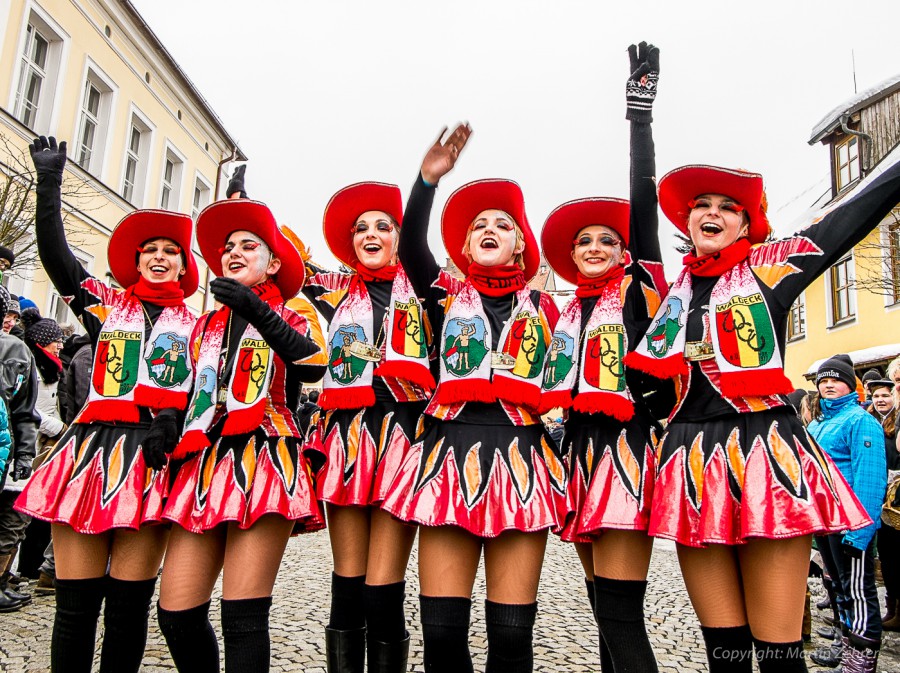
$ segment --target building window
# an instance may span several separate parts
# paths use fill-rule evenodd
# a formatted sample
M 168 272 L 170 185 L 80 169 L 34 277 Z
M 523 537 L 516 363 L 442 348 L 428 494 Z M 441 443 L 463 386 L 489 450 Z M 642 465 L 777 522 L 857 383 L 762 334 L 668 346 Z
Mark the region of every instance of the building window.
M 167 210 L 178 210 L 184 161 L 171 147 L 167 147 L 163 162 L 163 173 L 161 181 L 160 200 L 160 208 Z
M 18 78 L 13 84 L 13 97 L 8 101 L 14 117 L 36 134 L 47 134 L 57 122 L 53 117 L 61 68 L 65 62 L 64 53 L 68 37 L 55 21 L 37 5 L 33 5 L 28 13 L 19 47 L 19 60 L 14 67 Z
M 37 117 L 41 101 L 41 94 L 47 78 L 47 70 L 50 42 L 38 29 L 34 24 L 29 23 L 27 29 L 24 53 L 22 59 L 19 86 L 16 100 L 15 115 L 22 123 L 31 128 L 36 126 Z
M 788 321 L 787 340 L 790 341 L 805 337 L 806 331 L 806 322 L 805 299 L 803 294 L 795 300 L 790 309 Z
M 122 193 L 125 199 L 138 207 L 141 207 L 147 168 L 151 131 L 148 124 L 141 119 L 137 114 L 132 114 L 126 148 Z
M 198 176 L 196 177 L 192 201 L 192 207 L 191 216 L 195 221 L 202 210 L 210 203 L 211 197 L 211 186 Z
M 858 139 L 855 137 L 851 137 L 835 147 L 836 179 L 838 192 L 852 183 L 858 180 L 860 176 L 860 170 L 858 148 L 859 150 Z
M 855 313 L 851 289 L 852 281 L 851 266 L 852 258 L 848 255 L 831 267 L 829 271 L 832 315 L 832 324 L 836 324 L 854 317 Z
M 77 140 L 75 150 L 75 161 L 84 169 L 99 176 L 102 166 L 112 104 L 113 86 L 93 69 L 88 68 L 79 116 Z

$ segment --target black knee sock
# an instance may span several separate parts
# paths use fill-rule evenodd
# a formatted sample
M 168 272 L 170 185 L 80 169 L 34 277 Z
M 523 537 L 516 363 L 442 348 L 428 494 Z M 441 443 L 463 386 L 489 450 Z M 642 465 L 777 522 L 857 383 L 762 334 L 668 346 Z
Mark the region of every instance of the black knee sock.
M 603 635 L 598 629 L 599 650 L 601 666 L 601 671 L 607 673 L 613 673 L 614 669 L 608 648 L 604 640 Z M 591 608 L 591 613 L 596 624 L 595 588 L 593 580 L 585 579 L 585 584 Z
M 488 645 L 486 673 L 530 673 L 533 669 L 533 632 L 538 603 L 522 604 L 504 604 L 485 600 L 485 617 Z
M 702 632 L 706 647 L 710 673 L 751 673 L 752 669 L 753 646 L 750 629 L 748 625 L 733 627 L 701 627 Z
M 201 605 L 184 610 L 174 611 L 165 610 L 158 604 L 158 622 L 176 667 L 182 673 L 220 673 L 219 650 L 215 633 L 209 619 L 210 601 Z
M 420 613 L 424 650 L 423 656 L 425 673 L 474 673 L 468 642 L 468 636 L 471 608 L 471 600 L 467 598 L 451 597 L 431 597 L 420 595 Z
M 56 611 L 51 640 L 51 672 L 56 673 L 85 673 L 91 670 L 95 646 L 96 629 L 105 588 L 106 577 L 72 580 L 56 578 Z
M 365 585 L 364 590 L 365 616 L 367 632 L 367 638 L 371 641 L 376 641 L 386 643 L 395 643 L 406 639 L 407 635 L 406 622 L 404 610 L 405 582 L 383 585 Z
M 331 605 L 330 618 L 327 627 L 336 630 L 351 630 L 365 627 L 365 608 L 363 591 L 365 584 L 365 575 L 353 577 L 346 577 L 332 573 L 331 594 Z
M 109 577 L 107 581 L 107 588 L 104 612 L 104 625 L 105 629 L 101 652 L 100 673 L 118 673 L 139 672 L 146 644 L 150 603 L 155 590 L 156 578 L 137 581 L 130 581 Z
M 595 612 L 602 638 L 608 650 L 613 669 L 622 673 L 658 673 L 658 668 L 646 629 L 643 605 L 647 582 L 638 580 L 616 580 L 595 576 L 594 581 L 596 607 Z
M 755 655 L 760 673 L 807 673 L 802 640 L 790 643 L 775 643 L 763 641 L 754 638 Z
M 258 598 L 221 601 L 221 616 L 225 655 L 225 673 L 267 673 L 270 669 L 270 649 L 269 616 L 272 601 L 272 596 Z

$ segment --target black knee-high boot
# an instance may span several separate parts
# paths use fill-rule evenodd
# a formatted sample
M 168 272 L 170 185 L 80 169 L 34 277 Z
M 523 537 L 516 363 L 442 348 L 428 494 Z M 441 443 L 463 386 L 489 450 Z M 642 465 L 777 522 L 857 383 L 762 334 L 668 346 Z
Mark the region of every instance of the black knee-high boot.
M 365 576 L 345 577 L 332 572 L 330 618 L 326 630 L 326 664 L 328 673 L 362 673 L 365 665 L 366 621 L 364 596 Z
M 420 612 L 424 649 L 424 673 L 474 673 L 468 642 L 468 636 L 471 608 L 471 600 L 467 598 L 453 597 L 430 597 L 420 595 Z
M 802 640 L 790 643 L 775 643 L 763 641 L 754 638 L 753 642 L 755 650 L 755 655 L 760 673 L 805 673 L 808 671 L 805 660 Z
M 604 640 L 603 635 L 599 630 L 598 624 L 598 632 L 599 650 L 601 666 L 601 671 L 607 673 L 614 673 L 614 669 L 608 648 Z M 595 598 L 595 589 L 593 581 L 585 578 L 585 584 L 591 608 L 591 614 L 597 624 Z
M 643 605 L 647 582 L 636 580 L 616 580 L 595 576 L 594 581 L 596 609 L 596 618 L 615 670 L 621 673 L 658 673 L 658 668 L 646 629 Z
M 485 600 L 485 615 L 488 645 L 486 673 L 531 673 L 533 669 L 533 633 L 538 603 L 524 604 L 503 604 Z
M 96 629 L 105 590 L 106 577 L 72 580 L 56 578 L 56 611 L 51 640 L 51 673 L 90 673 L 95 646 Z
M 272 596 L 267 597 L 221 601 L 221 617 L 225 656 L 225 673 L 267 673 L 270 669 L 270 650 L 269 615 L 272 603 Z
M 386 585 L 364 585 L 364 597 L 366 617 L 366 628 L 368 669 L 369 673 L 405 673 L 407 669 L 409 641 L 404 610 L 405 581 Z
M 165 610 L 158 605 L 158 623 L 177 669 L 181 673 L 219 673 L 220 669 L 219 649 L 215 633 L 209 619 L 210 601 L 198 606 L 184 610 L 174 611 Z
M 710 673 L 751 673 L 752 669 L 753 646 L 751 633 L 748 625 L 733 627 L 701 627 L 702 634 L 705 642 Z
M 104 632 L 100 664 L 100 673 L 126 673 L 139 671 L 146 646 L 150 603 L 155 590 L 156 578 L 138 581 L 130 581 L 109 577 L 104 610 Z

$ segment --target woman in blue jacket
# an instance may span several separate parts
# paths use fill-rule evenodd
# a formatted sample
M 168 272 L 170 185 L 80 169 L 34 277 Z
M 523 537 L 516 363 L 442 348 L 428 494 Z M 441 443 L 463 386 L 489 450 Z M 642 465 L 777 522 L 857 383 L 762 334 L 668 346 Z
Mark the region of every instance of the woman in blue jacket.
M 882 633 L 880 610 L 874 576 L 874 538 L 880 523 L 880 514 L 886 490 L 886 469 L 883 432 L 877 421 L 860 406 L 856 390 L 856 378 L 850 358 L 840 353 L 825 361 L 817 371 L 816 382 L 820 398 L 815 417 L 808 427 L 809 433 L 829 455 L 869 515 L 873 523 L 866 527 L 844 533 L 816 536 L 816 543 L 830 576 L 834 579 L 842 632 L 841 661 L 845 670 L 875 671 Z M 812 654 L 813 662 L 833 666 L 838 664 L 823 651 Z

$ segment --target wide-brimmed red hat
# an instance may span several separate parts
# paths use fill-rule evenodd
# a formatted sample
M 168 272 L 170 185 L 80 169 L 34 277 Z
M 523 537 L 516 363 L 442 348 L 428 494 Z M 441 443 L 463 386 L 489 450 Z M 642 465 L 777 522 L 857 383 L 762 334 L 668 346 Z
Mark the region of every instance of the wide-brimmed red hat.
M 192 220 L 187 214 L 155 209 L 135 210 L 126 216 L 117 224 L 110 237 L 108 248 L 108 263 L 110 271 L 117 282 L 123 287 L 127 288 L 136 283 L 140 276 L 135 260 L 138 249 L 146 241 L 159 238 L 167 238 L 178 244 L 184 253 L 184 263 L 185 273 L 177 279 L 186 298 L 197 290 L 199 283 L 199 274 L 197 264 L 191 249 Z
M 370 211 L 382 211 L 393 217 L 399 227 L 402 223 L 403 206 L 400 188 L 396 185 L 377 182 L 361 182 L 344 187 L 333 195 L 326 207 L 324 215 L 323 230 L 326 241 L 332 253 L 342 262 L 351 268 L 355 268 L 358 261 L 353 245 L 353 226 L 362 213 Z
M 248 231 L 258 236 L 281 262 L 281 267 L 275 278 L 275 282 L 285 300 L 294 297 L 303 285 L 305 278 L 305 268 L 299 252 L 280 230 L 273 215 L 267 206 L 260 202 L 247 199 L 230 199 L 215 202 L 204 209 L 197 218 L 196 229 L 197 241 L 204 259 L 212 272 L 219 277 L 223 275 L 221 250 L 232 232 L 240 230 Z
M 688 165 L 672 170 L 660 179 L 658 187 L 659 204 L 665 215 L 684 234 L 688 235 L 687 224 L 690 211 L 689 202 L 701 194 L 720 194 L 729 197 L 745 208 L 750 220 L 748 235 L 750 242 L 755 244 L 765 241 L 771 230 L 766 212 L 767 206 L 762 175 L 748 171 L 724 168 L 707 165 Z
M 544 224 L 541 235 L 541 246 L 548 263 L 559 276 L 573 284 L 577 284 L 577 266 L 571 256 L 574 238 L 580 230 L 590 225 L 603 225 L 615 231 L 621 238 L 626 248 L 629 241 L 629 224 L 630 204 L 628 200 L 615 198 L 593 197 L 570 201 L 561 205 L 551 212 Z
M 540 254 L 536 240 L 528 222 L 524 206 L 524 198 L 520 187 L 515 181 L 500 179 L 484 179 L 465 184 L 452 193 L 444 207 L 441 222 L 441 233 L 447 253 L 463 274 L 468 274 L 469 261 L 462 250 L 469 229 L 478 214 L 486 210 L 502 210 L 511 216 L 522 231 L 525 241 L 525 248 L 523 253 L 525 281 L 530 280 L 538 270 L 540 262 Z

